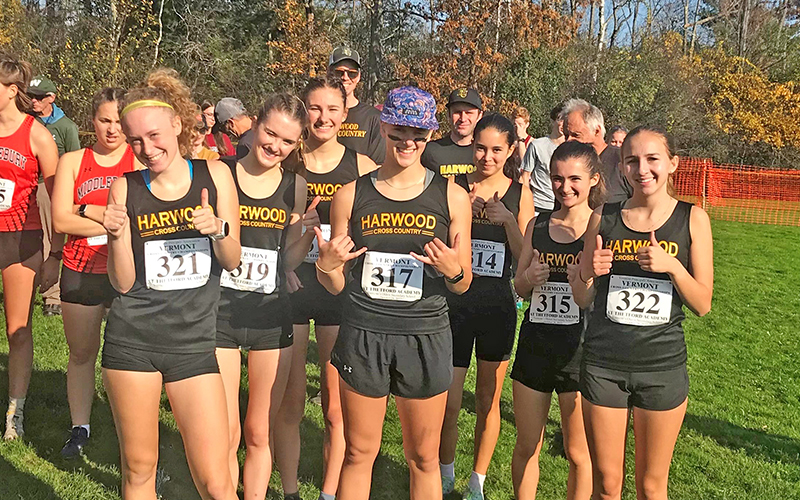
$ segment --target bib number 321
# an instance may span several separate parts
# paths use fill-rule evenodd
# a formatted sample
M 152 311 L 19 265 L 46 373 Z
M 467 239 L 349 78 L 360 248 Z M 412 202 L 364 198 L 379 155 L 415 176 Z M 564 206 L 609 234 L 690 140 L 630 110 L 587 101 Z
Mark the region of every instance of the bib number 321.
M 400 254 L 377 252 L 366 252 L 362 271 L 361 286 L 367 296 L 374 299 L 412 302 L 422 299 L 423 279 L 423 264 L 407 254 Z
M 144 246 L 146 284 L 148 289 L 164 291 L 199 288 L 209 280 L 212 259 L 210 239 L 204 237 L 169 240 L 147 241 Z
M 671 315 L 673 286 L 672 281 L 639 277 L 610 275 L 609 288 L 607 299 L 606 314 L 609 319 L 617 323 L 636 326 L 651 326 L 665 324 L 670 321 Z

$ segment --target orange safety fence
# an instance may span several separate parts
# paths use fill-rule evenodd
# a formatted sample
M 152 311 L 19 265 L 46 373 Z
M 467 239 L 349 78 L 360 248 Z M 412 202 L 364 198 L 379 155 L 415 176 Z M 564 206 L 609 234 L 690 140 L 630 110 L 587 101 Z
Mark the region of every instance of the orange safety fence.
M 800 226 L 800 170 L 766 168 L 762 167 L 724 164 L 715 164 L 712 159 L 689 158 L 681 158 L 679 167 L 673 178 L 678 198 L 701 206 L 707 211 L 712 219 L 763 224 L 795 226 Z

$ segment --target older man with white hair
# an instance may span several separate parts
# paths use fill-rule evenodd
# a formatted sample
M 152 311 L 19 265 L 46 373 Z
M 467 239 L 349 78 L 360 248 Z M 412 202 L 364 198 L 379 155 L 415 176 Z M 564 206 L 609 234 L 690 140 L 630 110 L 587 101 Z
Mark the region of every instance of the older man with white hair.
M 603 114 L 597 107 L 582 99 L 569 99 L 565 104 L 561 114 L 563 121 L 563 130 L 567 141 L 576 141 L 587 144 L 591 144 L 597 152 L 604 167 L 604 174 L 608 196 L 607 203 L 615 203 L 624 201 L 632 195 L 632 189 L 622 173 L 620 148 L 608 145 L 605 141 L 605 130 Z

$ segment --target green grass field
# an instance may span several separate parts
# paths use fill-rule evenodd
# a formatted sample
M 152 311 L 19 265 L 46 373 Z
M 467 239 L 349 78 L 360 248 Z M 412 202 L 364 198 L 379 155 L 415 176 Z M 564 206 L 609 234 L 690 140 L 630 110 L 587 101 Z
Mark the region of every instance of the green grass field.
M 712 312 L 704 318 L 689 317 L 686 323 L 691 389 L 687 416 L 675 451 L 670 480 L 671 499 L 800 499 L 800 330 L 800 228 L 714 222 L 716 287 Z M 35 365 L 25 413 L 26 437 L 22 442 L 0 443 L 0 500 L 69 499 L 119 499 L 118 449 L 110 411 L 100 383 L 98 364 L 97 395 L 92 420 L 92 441 L 82 462 L 64 462 L 58 453 L 67 436 L 69 417 L 65 388 L 66 346 L 59 318 L 43 318 L 38 306 L 34 317 Z M 381 453 L 375 466 L 372 499 L 406 498 L 408 479 L 402 451 L 399 421 L 392 405 L 387 415 Z M 169 479 L 162 486 L 163 499 L 197 499 L 182 452 L 181 441 L 164 398 L 161 415 L 161 455 L 159 467 Z M 486 484 L 487 499 L 496 500 L 512 498 L 510 462 L 515 439 L 511 385 L 507 380 L 502 401 L 503 428 Z M 566 490 L 567 463 L 562 454 L 556 404 L 551 413 L 541 460 L 540 499 L 564 499 Z M 300 470 L 303 498 L 316 500 L 321 476 L 322 421 L 320 407 L 308 403 L 302 429 L 304 448 Z M 472 372 L 460 420 L 460 438 L 456 465 L 457 489 L 464 489 L 471 470 L 472 432 L 475 421 Z M 0 387 L 5 398 L 7 383 L 7 345 L 4 335 L 0 342 Z M 319 386 L 314 344 L 308 361 L 309 395 Z M 633 488 L 633 459 L 629 459 L 624 499 L 636 498 Z M 282 499 L 276 473 L 268 499 Z

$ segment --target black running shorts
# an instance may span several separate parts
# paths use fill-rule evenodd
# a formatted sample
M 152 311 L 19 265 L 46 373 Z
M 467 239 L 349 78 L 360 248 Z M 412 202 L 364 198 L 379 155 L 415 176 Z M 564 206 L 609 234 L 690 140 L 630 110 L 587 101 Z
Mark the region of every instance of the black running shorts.
M 603 368 L 585 364 L 581 367 L 580 380 L 581 395 L 594 405 L 616 408 L 640 408 L 645 410 L 662 411 L 670 410 L 679 406 L 686 400 L 689 390 L 688 372 L 685 364 L 670 370 L 650 372 L 627 372 Z

